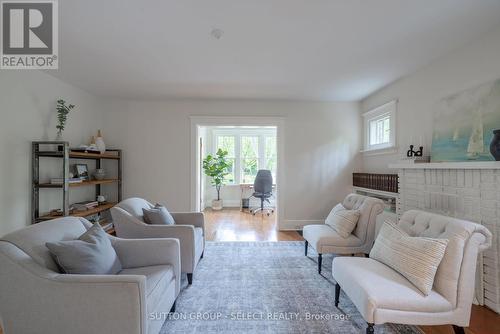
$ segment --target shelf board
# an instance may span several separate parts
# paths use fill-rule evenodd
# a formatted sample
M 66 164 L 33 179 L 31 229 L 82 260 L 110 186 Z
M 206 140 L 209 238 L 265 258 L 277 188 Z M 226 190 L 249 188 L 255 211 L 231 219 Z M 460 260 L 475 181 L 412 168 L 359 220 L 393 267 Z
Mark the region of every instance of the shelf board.
M 116 205 L 118 203 L 114 203 L 112 202 L 110 203 L 102 204 L 95 208 L 84 211 L 76 211 L 70 214 L 69 216 L 76 217 L 86 217 L 91 215 L 96 214 L 109 209 Z M 42 221 L 54 219 L 64 217 L 60 215 L 52 215 L 48 214 L 46 215 L 41 216 L 36 220 L 41 221 Z
M 78 187 L 95 185 L 110 184 L 112 183 L 119 182 L 119 179 L 104 179 L 102 180 L 98 180 L 84 181 L 80 183 L 70 183 L 69 186 L 72 187 Z M 63 186 L 64 185 L 60 184 L 42 183 L 44 184 L 38 184 L 37 187 L 40 188 L 62 188 Z
M 75 152 L 70 152 L 68 157 L 75 159 L 113 159 L 118 160 L 122 158 L 118 155 L 110 153 L 99 154 L 97 153 Z M 51 157 L 62 158 L 63 156 L 63 152 L 55 151 L 40 151 L 39 153 L 38 151 L 38 156 L 47 157 Z

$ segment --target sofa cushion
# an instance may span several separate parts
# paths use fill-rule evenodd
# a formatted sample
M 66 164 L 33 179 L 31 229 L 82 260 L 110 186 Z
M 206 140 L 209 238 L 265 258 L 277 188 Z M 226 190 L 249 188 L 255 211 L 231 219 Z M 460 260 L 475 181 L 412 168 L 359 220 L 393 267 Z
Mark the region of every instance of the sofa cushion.
M 55 242 L 47 242 L 46 245 L 64 274 L 116 274 L 122 269 L 120 261 L 106 233 L 98 223 L 95 223 L 90 229 L 83 234 L 76 240 L 71 240 Z
M 143 214 L 144 222 L 148 224 L 157 225 L 171 225 L 175 224 L 174 218 L 172 216 L 165 206 L 157 204 L 152 208 L 142 208 Z
M 135 268 L 129 268 L 121 270 L 118 274 L 121 275 L 141 275 L 146 277 L 146 298 L 147 310 L 154 310 L 164 295 L 164 293 L 172 283 L 172 281 L 175 277 L 173 267 L 170 265 L 157 265 L 155 266 L 150 266 Z
M 374 313 L 376 309 L 383 309 L 399 311 L 420 312 L 443 312 L 452 310 L 453 308 L 450 302 L 436 291 L 432 289 L 427 296 L 422 294 L 415 286 L 404 277 L 397 272 L 386 265 L 371 258 L 349 257 L 337 257 L 333 260 L 332 269 L 332 273 L 334 278 L 349 297 L 366 320 L 370 322 L 374 320 Z
M 84 218 L 68 217 L 64 217 L 35 224 L 3 236 L 2 240 L 9 242 L 15 245 L 33 258 L 33 260 L 42 266 L 53 271 L 58 272 L 59 268 L 57 264 L 46 246 L 46 242 L 55 242 L 63 240 L 72 240 L 76 239 L 90 228 L 92 224 Z
M 390 222 L 385 222 L 382 226 L 374 245 L 370 253 L 370 257 L 387 265 L 395 270 L 405 277 L 427 296 L 430 293 L 434 282 L 434 278 L 438 267 L 444 255 L 448 241 L 444 239 L 436 239 L 421 237 L 412 237 L 394 224 Z
M 374 235 L 376 219 L 377 215 L 383 211 L 384 205 L 383 201 L 376 198 L 355 194 L 349 194 L 341 204 L 348 210 L 357 210 L 361 213 L 355 229 L 352 233 L 365 243 L 365 242 L 372 243 L 372 239 Z
M 410 210 L 403 214 L 398 225 L 402 229 L 411 236 L 418 236 L 449 239 L 445 254 L 438 268 L 434 281 L 434 289 L 445 297 L 455 306 L 457 305 L 457 291 L 465 245 L 472 232 L 470 228 L 470 222 L 463 221 L 455 218 L 414 210 Z
M 352 232 L 354 230 L 359 219 L 360 213 L 358 210 L 347 210 L 343 205 L 339 203 L 333 208 L 327 218 L 326 217 L 325 223 L 333 228 L 338 234 L 344 238 L 347 238 Z
M 320 252 L 323 246 L 350 247 L 360 246 L 363 242 L 358 238 L 352 234 L 345 238 L 341 236 L 332 228 L 328 225 L 324 224 L 325 225 L 310 225 L 304 226 L 303 231 L 303 235 L 306 240 L 310 243 L 313 248 Z

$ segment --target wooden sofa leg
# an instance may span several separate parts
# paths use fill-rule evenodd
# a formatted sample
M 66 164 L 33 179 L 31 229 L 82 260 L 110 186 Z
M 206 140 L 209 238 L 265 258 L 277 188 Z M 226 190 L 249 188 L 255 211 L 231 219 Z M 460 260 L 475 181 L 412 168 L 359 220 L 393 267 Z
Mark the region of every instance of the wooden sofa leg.
M 322 254 L 318 254 L 318 273 L 321 274 L 322 260 Z
M 193 274 L 191 273 L 187 273 L 188 284 L 191 285 L 192 283 L 193 278 Z
M 339 302 L 339 298 L 341 289 L 340 285 L 337 283 L 336 282 L 335 289 L 335 307 L 338 307 Z
M 306 239 L 305 244 L 305 256 L 307 256 L 308 250 L 308 242 Z
M 369 253 L 366 253 L 364 254 L 366 258 L 369 258 Z
M 176 303 L 175 300 L 170 310 L 170 313 L 175 313 L 176 307 Z
M 374 334 L 374 324 L 370 323 L 368 323 L 367 326 L 366 330 L 366 334 Z
M 465 334 L 464 328 L 459 326 L 453 325 L 452 326 L 455 334 Z

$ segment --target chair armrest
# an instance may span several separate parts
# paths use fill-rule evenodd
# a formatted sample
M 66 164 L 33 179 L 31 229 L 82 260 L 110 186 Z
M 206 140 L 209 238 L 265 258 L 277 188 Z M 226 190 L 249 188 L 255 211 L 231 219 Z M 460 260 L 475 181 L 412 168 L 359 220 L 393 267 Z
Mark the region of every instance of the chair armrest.
M 124 239 L 113 237 L 111 237 L 112 244 L 124 268 L 132 268 L 148 266 L 163 265 L 167 264 L 177 266 L 180 260 L 180 247 L 178 239 L 167 238 L 133 239 Z
M 204 233 L 205 224 L 204 223 L 204 214 L 201 212 L 179 212 L 177 213 L 171 213 L 176 223 L 176 224 L 181 225 L 194 225 L 193 226 L 202 228 Z

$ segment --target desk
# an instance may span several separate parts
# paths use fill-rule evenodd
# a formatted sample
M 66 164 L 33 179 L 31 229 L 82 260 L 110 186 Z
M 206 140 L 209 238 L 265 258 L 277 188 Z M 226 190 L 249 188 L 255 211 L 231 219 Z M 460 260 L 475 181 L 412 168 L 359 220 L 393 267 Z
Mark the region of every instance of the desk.
M 245 192 L 246 192 L 253 189 L 255 185 L 251 184 L 240 184 L 241 193 L 240 196 L 240 211 L 243 211 L 242 202 L 243 197 L 244 199 Z M 272 184 L 274 185 L 272 186 L 273 192 L 276 190 L 276 184 Z

